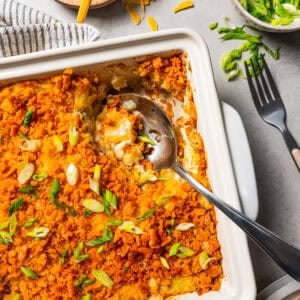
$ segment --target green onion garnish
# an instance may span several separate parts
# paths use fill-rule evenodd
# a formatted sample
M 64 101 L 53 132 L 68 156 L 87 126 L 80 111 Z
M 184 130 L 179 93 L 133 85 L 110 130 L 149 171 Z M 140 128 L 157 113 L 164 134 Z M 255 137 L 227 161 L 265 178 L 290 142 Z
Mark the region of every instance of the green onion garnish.
M 39 238 L 43 238 L 47 236 L 49 232 L 49 229 L 45 227 L 37 227 L 35 228 L 31 231 L 27 233 L 27 236 L 39 239 Z
M 13 213 L 10 217 L 9 233 L 12 238 L 14 234 L 15 234 L 17 226 L 17 219 L 15 214 Z
M 96 270 L 93 270 L 92 273 L 94 277 L 106 287 L 109 288 L 113 288 L 111 287 L 115 284 L 114 283 L 110 276 L 104 271 L 100 269 Z
M 11 216 L 12 214 L 23 206 L 23 202 L 24 202 L 23 198 L 18 198 L 18 199 L 12 202 L 10 206 L 8 211 L 8 215 Z
M 64 264 L 66 257 L 67 259 L 68 253 L 68 249 L 65 249 L 61 255 L 60 259 L 59 260 L 59 264 L 62 264 L 60 265 Z
M 117 199 L 115 195 L 110 191 L 109 190 L 105 190 L 105 192 L 103 194 L 103 199 L 104 211 L 109 217 L 111 214 L 111 212 L 110 207 L 114 207 L 112 208 L 117 209 Z
M 32 226 L 37 220 L 37 218 L 33 217 L 32 217 L 28 219 L 24 225 L 24 228 L 28 228 Z
M 176 242 L 178 243 L 174 243 L 171 247 L 169 251 L 169 256 L 174 256 L 178 253 L 179 249 L 180 245 L 181 246 L 180 242 Z
M 88 254 L 81 254 L 81 250 L 82 251 L 84 247 L 84 244 L 81 240 L 77 246 L 74 251 L 73 256 L 73 261 L 76 263 L 80 263 L 89 258 L 91 256 Z
M 13 243 L 12 237 L 11 237 L 10 233 L 9 233 L 5 231 L 0 231 L 0 243 L 5 245 L 9 245 Z
M 19 130 L 18 134 L 21 138 L 25 140 L 29 140 L 29 137 L 20 131 Z
M 149 145 L 155 146 L 156 144 L 151 138 L 148 133 L 144 132 L 138 136 L 137 137 L 138 140 L 147 144 L 151 144 Z
M 36 181 L 40 182 L 41 181 L 45 180 L 47 178 L 47 174 L 34 174 L 32 177 L 33 180 Z
M 38 277 L 38 275 L 32 270 L 26 267 L 22 266 L 21 265 L 21 270 L 26 277 L 33 279 L 37 279 Z
M 98 246 L 111 241 L 113 240 L 113 234 L 112 230 L 108 227 L 105 227 L 103 232 L 102 237 L 97 238 L 94 240 L 88 241 L 86 244 L 86 245 L 91 247 L 96 246 Z
M 154 208 L 150 209 L 147 211 L 141 216 L 136 218 L 137 222 L 140 222 L 145 220 L 149 218 L 155 213 L 156 209 L 157 208 Z
M 23 122 L 23 126 L 25 127 L 29 126 L 30 122 L 31 123 L 34 112 L 32 109 L 31 109 L 27 111 L 24 118 Z

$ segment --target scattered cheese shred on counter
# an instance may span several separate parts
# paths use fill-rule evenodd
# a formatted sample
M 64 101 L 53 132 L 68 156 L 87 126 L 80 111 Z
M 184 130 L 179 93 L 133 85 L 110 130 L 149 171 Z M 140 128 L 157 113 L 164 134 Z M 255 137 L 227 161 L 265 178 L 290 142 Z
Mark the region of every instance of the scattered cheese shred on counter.
M 122 0 L 125 5 L 125 7 L 133 22 L 137 25 L 139 25 L 143 20 L 145 16 L 145 12 L 146 10 L 145 6 L 149 6 L 151 2 L 151 1 L 154 2 L 155 0 Z M 182 11 L 182 10 L 194 7 L 194 4 L 192 0 L 186 0 L 181 2 L 174 8 L 173 12 L 176 13 Z M 152 32 L 153 31 L 157 31 L 158 29 L 158 25 L 155 19 L 151 16 L 149 16 L 148 18 L 147 16 L 147 21 L 148 25 Z M 134 6 L 138 6 L 139 12 L 138 10 L 134 8 Z
M 133 22 L 138 25 L 142 20 L 141 18 L 135 9 L 128 3 L 126 5 L 126 9 L 130 16 Z
M 176 13 L 188 8 L 190 8 L 194 6 L 193 1 L 187 0 L 181 2 L 174 8 L 173 12 L 174 10 L 174 13 Z
M 148 24 L 151 30 L 153 31 L 157 31 L 158 29 L 158 25 L 155 19 L 151 16 L 150 15 L 147 19 Z

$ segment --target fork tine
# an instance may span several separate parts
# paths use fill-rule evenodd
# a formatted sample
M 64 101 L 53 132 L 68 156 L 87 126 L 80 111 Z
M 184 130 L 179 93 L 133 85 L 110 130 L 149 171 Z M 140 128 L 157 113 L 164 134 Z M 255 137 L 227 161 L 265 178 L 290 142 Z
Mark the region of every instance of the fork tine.
M 257 87 L 260 97 L 261 104 L 262 106 L 267 103 L 267 99 L 265 97 L 264 90 L 263 92 L 262 86 L 258 77 L 256 74 L 254 74 L 255 79 Z M 257 59 L 251 58 L 250 60 L 253 71 L 255 73 L 256 67 L 257 67 L 259 74 L 257 75 L 261 75 L 261 70 L 258 65 Z
M 262 55 L 262 59 L 266 74 L 269 81 L 270 86 L 275 99 L 276 100 L 282 99 L 281 98 L 281 97 L 278 90 L 276 85 L 274 81 L 268 66 L 263 56 Z
M 257 65 L 260 71 L 261 79 L 264 89 L 264 91 L 266 95 L 266 96 L 269 101 L 274 100 L 270 92 L 270 89 L 265 78 L 265 75 L 263 73 L 263 69 L 260 65 L 258 61 L 257 60 Z M 263 55 L 260 55 L 260 57 L 263 61 Z
M 244 63 L 246 72 L 247 80 L 252 96 L 255 105 L 257 110 L 259 110 L 261 106 L 261 104 L 259 100 L 259 97 L 255 88 L 250 74 L 248 65 L 246 61 Z

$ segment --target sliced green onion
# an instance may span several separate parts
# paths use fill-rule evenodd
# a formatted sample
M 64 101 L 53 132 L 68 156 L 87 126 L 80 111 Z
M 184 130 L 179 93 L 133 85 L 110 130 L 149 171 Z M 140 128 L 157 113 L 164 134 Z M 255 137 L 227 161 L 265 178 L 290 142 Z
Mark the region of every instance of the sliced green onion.
M 37 279 L 38 277 L 38 275 L 32 270 L 26 267 L 22 266 L 21 265 L 21 270 L 26 277 L 33 279 Z
M 89 254 L 83 254 L 78 257 L 79 258 L 74 259 L 75 264 L 76 263 L 80 263 L 88 259 L 90 256 Z
M 12 238 L 14 234 L 15 234 L 17 226 L 17 219 L 15 214 L 13 213 L 10 217 L 9 233 Z
M 155 146 L 156 144 L 149 135 L 149 134 L 145 132 L 143 133 L 137 137 L 138 140 L 145 143 Z
M 47 178 L 47 174 L 34 174 L 32 177 L 33 180 L 36 181 L 40 182 L 41 181 L 45 180 Z
M 216 29 L 218 26 L 218 22 L 213 22 L 215 23 L 211 23 L 209 26 L 209 29 L 212 30 Z
M 73 146 L 77 145 L 79 138 L 79 133 L 74 125 L 71 125 L 69 131 L 69 142 L 71 146 Z
M 35 228 L 31 231 L 27 233 L 27 237 L 28 236 L 35 238 L 43 238 L 47 236 L 49 232 L 49 229 L 45 227 L 37 227 Z
M 154 171 L 150 169 L 151 170 L 147 170 L 141 173 L 139 179 L 138 183 L 140 186 L 145 184 L 148 183 L 157 181 L 158 179 L 156 175 L 155 171 Z
M 92 298 L 91 294 L 88 294 L 83 296 L 79 299 L 82 300 L 92 300 Z
M 178 253 L 179 249 L 179 248 L 181 245 L 181 243 L 179 242 L 175 243 L 171 246 L 171 247 L 169 251 L 169 256 L 174 256 Z
M 58 136 L 53 136 L 53 143 L 56 148 L 58 152 L 62 152 L 64 149 L 64 144 L 60 137 Z
M 117 199 L 115 195 L 110 191 L 109 190 L 105 190 L 105 192 L 103 194 L 103 199 L 104 211 L 109 217 L 111 214 L 110 206 L 111 206 L 115 209 L 117 209 Z
M 15 294 L 12 298 L 11 300 L 20 300 L 21 299 L 19 294 Z
M 103 204 L 98 201 L 94 199 L 86 199 L 84 200 L 83 201 L 83 206 L 87 209 L 92 212 L 100 213 L 104 211 L 104 207 Z
M 32 175 L 34 174 L 35 166 L 31 163 L 27 163 L 21 170 L 19 174 L 17 179 L 20 184 L 24 184 L 31 179 Z
M 108 227 L 105 227 L 103 232 L 102 237 L 96 238 L 98 239 L 92 240 L 87 242 L 86 245 L 91 247 L 96 246 L 98 246 L 111 241 L 113 240 L 113 234 L 112 230 Z
M 107 226 L 120 226 L 123 222 L 122 220 L 118 219 L 110 219 L 109 221 L 108 219 Z
M 170 269 L 170 267 L 168 263 L 167 259 L 161 256 L 160 257 L 160 261 L 163 267 L 167 269 Z
M 19 130 L 18 134 L 21 138 L 25 140 L 29 140 L 29 137 L 20 131 Z
M 29 186 L 24 187 L 19 189 L 19 192 L 27 194 L 30 194 L 36 190 L 38 186 L 29 185 Z
M 211 261 L 215 260 L 214 258 L 210 257 L 209 256 L 207 252 L 207 251 L 203 250 L 205 251 L 202 251 L 199 255 L 199 263 L 202 270 L 208 269 L 207 268 L 208 266 Z
M 57 196 L 60 190 L 60 184 L 58 180 L 58 179 L 55 178 L 52 183 L 51 189 L 50 192 L 50 198 L 53 204 L 55 203 L 56 199 Z
M 106 287 L 111 289 L 114 284 L 113 280 L 110 277 L 106 272 L 100 269 L 96 270 L 93 270 L 92 273 L 94 277 Z
M 0 223 L 0 231 L 9 227 L 10 223 L 10 220 L 7 220 L 7 221 Z
M 20 144 L 20 149 L 24 151 L 35 152 L 39 149 L 41 145 L 41 141 L 39 140 L 29 140 L 25 139 L 27 140 L 23 140 L 21 146 Z
M 99 181 L 101 176 L 101 166 L 97 164 L 96 164 L 94 168 L 94 180 Z
M 61 255 L 60 260 L 59 258 L 59 263 L 60 265 L 64 264 L 65 260 L 68 255 L 68 249 L 65 249 Z
M 83 216 L 86 218 L 90 216 L 93 212 L 88 209 L 85 209 L 83 213 Z
M 103 245 L 99 246 L 99 248 L 97 250 L 97 252 L 98 254 L 103 252 L 104 250 L 104 245 Z
M 74 286 L 76 287 L 80 286 L 87 277 L 87 275 L 85 274 L 81 275 L 83 276 L 79 276 L 81 277 L 74 282 Z
M 161 196 L 160 198 L 155 200 L 155 204 L 159 206 L 161 206 L 165 204 L 171 197 L 172 196 Z
M 181 231 L 185 231 L 195 227 L 195 224 L 191 223 L 181 223 L 177 225 L 175 229 L 176 230 Z
M 194 255 L 195 253 L 195 251 L 189 248 L 184 246 L 180 246 L 178 250 L 179 250 L 177 254 L 176 253 L 177 257 L 182 258 L 190 257 Z
M 22 197 L 20 198 L 19 198 L 11 203 L 11 204 L 8 211 L 8 215 L 11 216 L 12 214 L 23 206 L 23 203 L 24 201 Z
M 136 219 L 138 222 L 143 221 L 149 218 L 155 213 L 156 209 L 157 208 L 154 208 L 150 209 L 147 211 L 141 216 L 136 218 Z
M 66 175 L 67 181 L 71 186 L 75 186 L 77 184 L 79 177 L 79 172 L 77 167 L 72 163 L 70 164 L 69 164 L 66 171 Z
M 100 186 L 98 181 L 92 178 L 89 178 L 89 185 L 90 189 L 98 195 L 100 194 Z
M 23 122 L 23 126 L 25 127 L 29 126 L 30 122 L 31 123 L 34 112 L 32 109 L 31 109 L 27 111 L 24 118 Z
M 24 228 L 28 228 L 32 226 L 37 220 L 37 218 L 33 217 L 32 217 L 28 219 L 24 225 Z
M 118 227 L 119 229 L 120 230 L 125 231 L 129 233 L 138 234 L 138 235 L 143 234 L 143 230 L 135 225 L 132 221 L 124 221 L 123 224 Z
M 88 254 L 81 254 L 82 249 L 83 251 L 84 245 L 83 241 L 81 241 L 77 246 L 74 251 L 73 257 L 73 261 L 76 263 L 80 263 L 88 259 L 91 256 Z
M 90 279 L 92 278 L 84 280 L 81 286 L 83 288 L 89 285 L 94 283 L 96 280 L 94 279 Z
M 0 231 L 0 243 L 4 244 L 5 245 L 9 245 L 13 243 L 12 237 L 11 237 L 10 233 L 9 233 L 5 231 Z

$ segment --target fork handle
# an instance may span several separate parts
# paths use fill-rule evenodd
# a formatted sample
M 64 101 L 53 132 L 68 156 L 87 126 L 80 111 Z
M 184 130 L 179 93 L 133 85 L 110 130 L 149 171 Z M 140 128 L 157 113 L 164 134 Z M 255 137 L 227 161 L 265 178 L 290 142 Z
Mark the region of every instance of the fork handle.
M 296 165 L 298 169 L 299 172 L 300 170 L 300 149 L 296 141 L 289 131 L 287 127 L 285 126 L 281 131 L 284 138 L 286 144 Z

